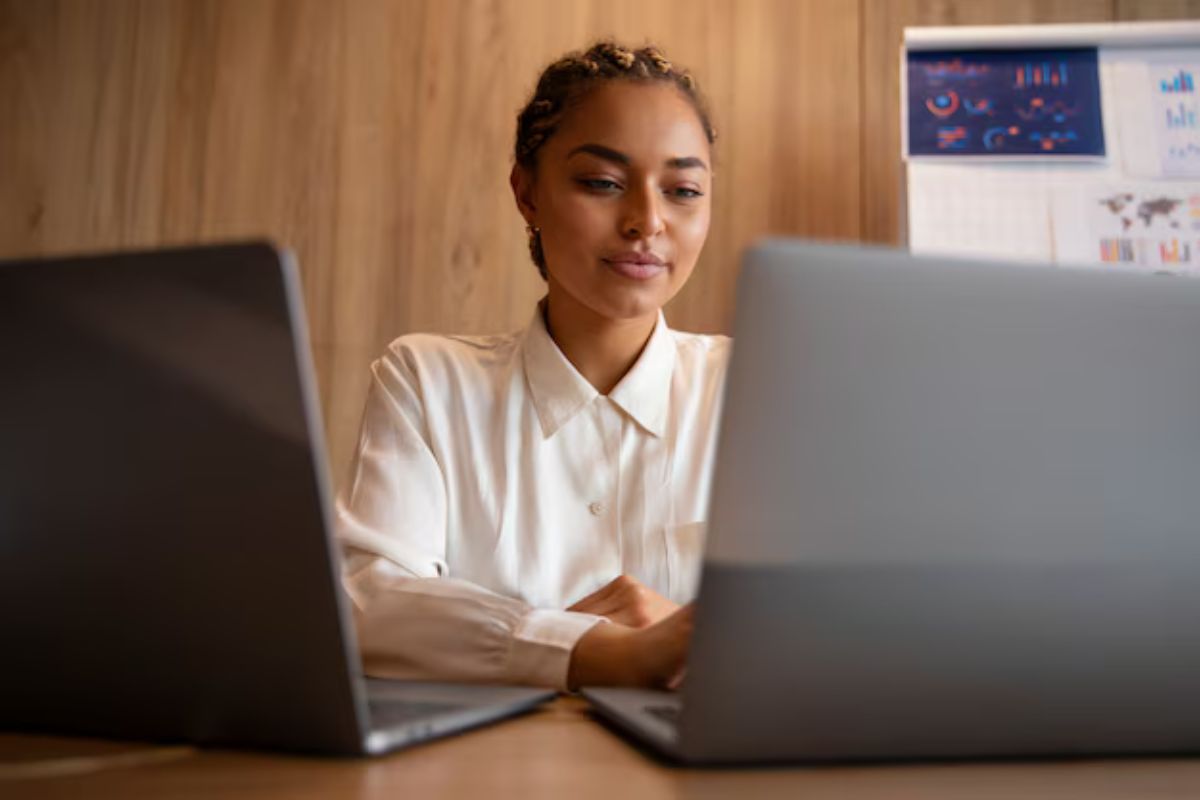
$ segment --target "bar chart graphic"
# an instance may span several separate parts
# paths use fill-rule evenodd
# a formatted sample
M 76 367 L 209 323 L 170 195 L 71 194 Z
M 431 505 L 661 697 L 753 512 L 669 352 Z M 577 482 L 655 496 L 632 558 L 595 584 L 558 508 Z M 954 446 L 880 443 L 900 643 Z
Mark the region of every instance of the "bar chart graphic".
M 1044 86 L 1065 87 L 1069 85 L 1069 66 L 1067 61 L 1043 61 L 1019 63 L 1013 66 L 1014 74 L 1013 89 L 1021 89 Z
M 1200 176 L 1200 98 L 1195 89 L 1195 76 L 1200 70 L 1200 64 L 1177 63 L 1153 64 L 1149 74 L 1159 158 L 1164 176 Z
M 1169 107 L 1165 109 L 1166 119 L 1167 129 L 1196 128 L 1196 109 L 1180 103 L 1173 108 Z
M 1166 93 L 1195 93 L 1194 78 L 1193 73 L 1188 70 L 1180 69 L 1173 77 L 1167 78 L 1160 78 L 1159 83 L 1161 92 Z
M 937 132 L 939 149 L 946 150 L 962 150 L 966 148 L 967 144 L 967 129 L 963 126 L 944 126 L 939 128 Z
M 1179 145 L 1168 145 L 1167 154 L 1169 158 L 1177 160 L 1189 159 L 1196 160 L 1200 160 L 1200 145 L 1193 142 L 1186 142 Z

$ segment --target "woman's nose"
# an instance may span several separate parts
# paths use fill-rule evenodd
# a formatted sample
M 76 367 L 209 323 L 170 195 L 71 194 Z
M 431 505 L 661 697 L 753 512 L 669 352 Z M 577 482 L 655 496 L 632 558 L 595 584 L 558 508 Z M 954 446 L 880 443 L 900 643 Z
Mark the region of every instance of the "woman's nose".
M 663 228 L 663 222 L 658 193 L 650 187 L 643 187 L 627 193 L 621 223 L 622 234 L 627 238 L 635 239 L 650 238 L 661 232 Z

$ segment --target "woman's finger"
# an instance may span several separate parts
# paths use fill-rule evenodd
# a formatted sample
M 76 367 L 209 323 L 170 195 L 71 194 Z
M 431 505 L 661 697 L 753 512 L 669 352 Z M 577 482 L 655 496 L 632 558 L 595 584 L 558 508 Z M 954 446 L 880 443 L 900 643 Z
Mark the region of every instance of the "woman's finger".
M 611 588 L 611 583 L 581 599 L 567 608 L 567 610 L 591 613 L 596 604 L 605 600 L 610 592 Z

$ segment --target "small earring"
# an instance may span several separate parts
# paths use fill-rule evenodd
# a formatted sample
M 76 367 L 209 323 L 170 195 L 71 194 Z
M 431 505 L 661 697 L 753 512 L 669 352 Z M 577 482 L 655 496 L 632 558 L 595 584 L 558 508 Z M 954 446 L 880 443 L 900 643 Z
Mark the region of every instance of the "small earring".
M 527 235 L 531 238 L 535 236 L 540 235 L 541 231 L 540 228 L 527 223 L 526 228 Z

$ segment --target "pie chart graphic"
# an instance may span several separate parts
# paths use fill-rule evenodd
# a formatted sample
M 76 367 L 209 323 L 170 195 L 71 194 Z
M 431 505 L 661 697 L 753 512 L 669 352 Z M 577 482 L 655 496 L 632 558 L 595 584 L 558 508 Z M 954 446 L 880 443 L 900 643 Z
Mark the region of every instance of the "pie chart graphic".
M 926 100 L 926 107 L 933 115 L 941 118 L 945 118 L 954 114 L 960 108 L 960 99 L 958 94 L 953 90 L 948 90 Z

